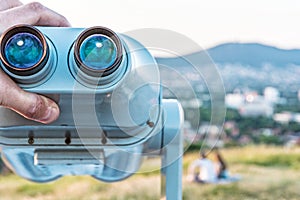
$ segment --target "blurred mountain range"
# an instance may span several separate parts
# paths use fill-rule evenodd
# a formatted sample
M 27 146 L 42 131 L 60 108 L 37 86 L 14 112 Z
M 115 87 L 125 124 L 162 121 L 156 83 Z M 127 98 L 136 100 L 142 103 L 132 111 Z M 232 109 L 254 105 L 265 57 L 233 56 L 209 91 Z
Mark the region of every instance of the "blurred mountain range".
M 300 49 L 293 49 L 287 50 L 261 44 L 257 43 L 225 43 L 209 49 L 205 51 L 201 51 L 186 55 L 180 58 L 157 58 L 158 63 L 169 66 L 183 73 L 196 73 L 192 70 L 194 65 L 204 66 L 208 61 L 207 54 L 209 55 L 217 68 L 223 80 L 226 91 L 231 91 L 237 88 L 243 88 L 245 87 L 261 91 L 264 87 L 271 86 L 275 87 L 284 92 L 288 91 L 294 93 L 300 89 Z M 170 79 L 170 73 L 162 74 L 162 78 Z M 187 61 L 193 61 L 193 66 L 192 64 Z M 201 75 L 197 78 L 201 79 Z
M 263 66 L 264 64 L 268 64 L 279 67 L 284 67 L 288 65 L 300 65 L 300 49 L 295 49 L 287 50 L 281 49 L 274 47 L 260 44 L 256 43 L 245 43 L 247 44 L 239 43 L 225 43 L 227 44 L 222 44 L 207 50 L 208 53 L 216 63 L 223 64 L 229 63 L 234 64 L 248 65 L 256 67 Z

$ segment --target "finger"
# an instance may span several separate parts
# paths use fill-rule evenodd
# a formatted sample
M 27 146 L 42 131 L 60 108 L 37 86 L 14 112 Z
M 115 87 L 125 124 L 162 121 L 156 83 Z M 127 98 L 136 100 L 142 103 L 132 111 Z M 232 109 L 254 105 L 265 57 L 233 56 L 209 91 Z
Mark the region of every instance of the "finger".
M 9 9 L 23 5 L 20 1 L 16 0 L 0 0 L 0 11 L 6 10 Z
M 71 26 L 71 25 L 65 17 L 50 9 L 37 2 L 33 2 L 24 6 L 23 8 L 20 8 L 20 10 L 24 9 L 23 11 L 26 15 L 26 13 L 34 15 L 35 14 L 37 15 L 35 20 L 33 20 L 31 24 L 33 25 L 46 26 L 68 27 Z
M 3 71 L 0 71 L 0 105 L 11 109 L 28 119 L 47 124 L 53 122 L 58 118 L 59 114 L 59 108 L 55 102 L 43 96 L 27 92 L 18 87 Z
M 26 24 L 44 26 L 52 26 L 65 27 L 70 26 L 70 24 L 65 17 L 47 8 L 41 4 L 37 2 L 33 2 L 28 4 L 13 8 L 5 11 L 0 14 L 0 25 L 2 25 L 2 29 L 4 30 L 11 26 L 18 24 Z

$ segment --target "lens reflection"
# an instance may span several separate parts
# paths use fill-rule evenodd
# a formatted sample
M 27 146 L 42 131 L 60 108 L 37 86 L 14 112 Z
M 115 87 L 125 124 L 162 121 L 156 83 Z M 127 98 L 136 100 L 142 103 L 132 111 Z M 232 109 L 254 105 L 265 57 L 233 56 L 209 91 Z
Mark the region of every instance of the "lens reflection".
M 5 46 L 5 56 L 8 63 L 16 68 L 23 69 L 27 69 L 32 67 L 39 62 L 42 57 L 43 53 L 43 46 L 41 42 L 35 35 L 28 33 L 18 33 L 11 37 L 7 42 Z
M 82 43 L 79 50 L 80 54 L 80 58 L 85 65 L 90 68 L 96 70 L 104 70 L 112 66 L 116 60 L 117 58 L 117 48 L 114 42 L 108 37 L 104 35 L 100 34 L 95 34 L 86 38 Z

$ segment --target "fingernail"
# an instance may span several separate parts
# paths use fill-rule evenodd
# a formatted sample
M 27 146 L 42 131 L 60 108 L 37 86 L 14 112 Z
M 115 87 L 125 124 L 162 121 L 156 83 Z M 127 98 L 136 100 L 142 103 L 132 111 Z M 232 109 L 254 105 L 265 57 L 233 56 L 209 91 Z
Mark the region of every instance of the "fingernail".
M 48 106 L 47 110 L 45 112 L 44 116 L 40 118 L 40 122 L 47 124 L 52 122 L 56 120 L 58 118 L 59 114 L 59 108 L 55 105 L 53 106 Z

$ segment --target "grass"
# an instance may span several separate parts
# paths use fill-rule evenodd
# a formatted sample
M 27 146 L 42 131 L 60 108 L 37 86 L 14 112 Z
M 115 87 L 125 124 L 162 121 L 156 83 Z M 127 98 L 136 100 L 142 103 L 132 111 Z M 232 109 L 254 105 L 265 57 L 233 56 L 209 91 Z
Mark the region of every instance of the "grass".
M 231 165 L 239 164 L 252 165 L 268 167 L 286 167 L 296 169 L 300 169 L 300 148 L 294 148 L 290 149 L 276 146 L 265 146 L 254 146 L 238 147 L 225 149 L 221 151 L 222 154 L 226 161 Z M 188 153 L 185 157 L 186 162 L 184 162 L 184 166 L 186 169 L 192 159 L 197 159 L 197 153 L 195 152 L 193 153 Z M 213 161 L 214 157 L 214 153 L 210 152 L 209 156 Z
M 41 195 L 45 195 L 53 193 L 54 189 L 54 187 L 50 185 L 39 185 L 23 184 L 25 185 L 20 185 L 16 190 L 16 192 L 22 195 L 27 196 L 33 197 Z
M 264 146 L 248 146 L 250 147 L 239 148 L 235 148 L 226 150 L 225 152 L 227 156 L 227 160 L 232 164 L 240 164 L 253 165 L 269 167 L 286 167 L 296 169 L 300 169 L 300 148 L 289 149 L 280 147 Z
M 242 175 L 242 180 L 236 183 L 223 185 L 211 185 L 185 184 L 184 193 L 184 199 L 193 199 L 193 197 L 201 197 L 201 199 L 214 199 L 212 200 L 225 199 L 235 200 L 246 199 L 252 200 L 259 199 L 264 199 L 268 200 L 275 199 L 299 199 L 300 193 L 299 189 L 300 185 L 300 176 L 298 171 L 294 170 L 290 170 L 286 168 L 281 169 L 277 168 L 269 168 L 258 166 L 251 166 L 239 165 L 237 166 L 231 166 L 233 172 Z
M 231 174 L 238 174 L 242 177 L 241 181 L 232 184 L 220 185 L 201 185 L 187 182 L 183 175 L 183 200 L 195 200 L 199 199 L 210 200 L 228 199 L 237 200 L 241 199 L 249 200 L 264 199 L 268 200 L 279 199 L 299 199 L 300 193 L 300 177 L 299 168 L 300 162 L 299 157 L 300 153 L 300 149 L 286 149 L 278 147 L 255 146 L 227 149 L 222 150 L 222 154 L 228 163 Z M 111 183 L 104 183 L 87 176 L 71 177 L 65 177 L 53 182 L 42 184 L 33 183 L 16 176 L 17 175 L 11 175 L 0 177 L 0 200 L 16 200 L 20 199 L 25 200 L 79 200 L 83 199 L 92 200 L 137 200 L 141 199 L 146 200 L 156 200 L 160 198 L 160 177 L 157 169 L 160 163 L 159 159 L 149 159 L 143 165 L 139 173 L 121 182 Z M 185 174 L 188 164 L 198 157 L 197 153 L 189 153 L 184 156 L 184 174 Z M 147 173 L 141 173 L 147 171 Z
M 299 189 L 300 187 L 300 175 L 299 171 L 300 167 L 300 148 L 288 149 L 280 147 L 264 146 L 249 146 L 241 148 L 236 148 L 224 149 L 221 153 L 229 165 L 229 169 L 232 174 L 241 174 L 242 180 L 234 184 L 222 185 L 205 185 L 198 189 L 200 185 L 192 186 L 188 186 L 184 191 L 186 199 L 192 199 L 186 193 L 192 194 L 197 196 L 201 196 L 202 199 L 299 199 L 300 193 Z M 184 161 L 184 167 L 186 168 L 190 162 L 198 157 L 197 152 L 192 154 L 186 154 Z M 212 159 L 214 159 L 213 152 L 208 156 Z M 186 190 L 191 191 L 193 192 L 186 192 Z

